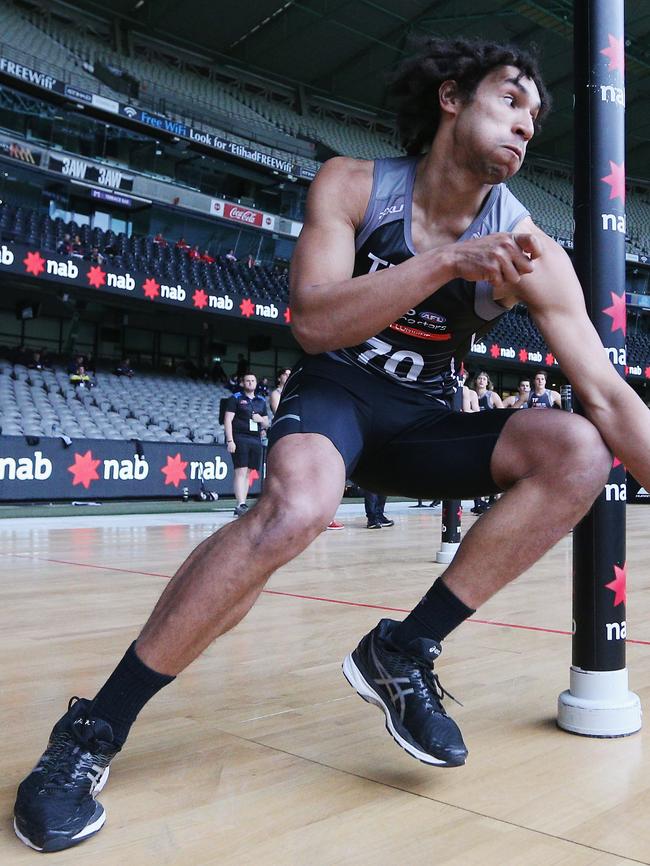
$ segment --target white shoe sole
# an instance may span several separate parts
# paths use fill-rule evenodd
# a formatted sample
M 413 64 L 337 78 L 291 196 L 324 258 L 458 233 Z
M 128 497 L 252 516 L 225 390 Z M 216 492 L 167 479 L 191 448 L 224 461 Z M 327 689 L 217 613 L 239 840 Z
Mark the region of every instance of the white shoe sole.
M 93 823 L 87 825 L 77 834 L 70 838 L 71 845 L 81 841 L 85 838 L 99 831 L 104 824 L 106 819 L 106 814 L 103 810 L 101 814 Z M 15 818 L 14 819 L 13 825 L 16 836 L 27 846 L 39 852 L 43 852 L 43 848 L 37 846 L 19 831 Z M 108 779 L 110 766 L 107 766 L 92 794 L 93 799 L 99 794 L 104 787 Z M 56 850 L 67 850 L 65 848 Z

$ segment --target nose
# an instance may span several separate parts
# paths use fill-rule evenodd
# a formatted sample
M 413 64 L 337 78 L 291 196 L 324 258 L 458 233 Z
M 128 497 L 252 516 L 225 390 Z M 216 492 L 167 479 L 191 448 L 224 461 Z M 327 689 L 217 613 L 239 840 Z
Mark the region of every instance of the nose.
M 527 142 L 533 137 L 535 129 L 534 126 L 534 121 L 529 111 L 526 110 L 521 112 L 521 113 L 517 120 L 515 131 L 519 135 Z

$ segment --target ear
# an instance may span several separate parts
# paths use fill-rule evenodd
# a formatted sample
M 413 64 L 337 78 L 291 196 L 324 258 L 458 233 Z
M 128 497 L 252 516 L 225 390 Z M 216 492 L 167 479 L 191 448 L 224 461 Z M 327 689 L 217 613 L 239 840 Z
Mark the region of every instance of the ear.
M 440 85 L 438 93 L 441 111 L 453 115 L 457 114 L 461 100 L 459 95 L 457 82 L 453 80 L 446 80 Z

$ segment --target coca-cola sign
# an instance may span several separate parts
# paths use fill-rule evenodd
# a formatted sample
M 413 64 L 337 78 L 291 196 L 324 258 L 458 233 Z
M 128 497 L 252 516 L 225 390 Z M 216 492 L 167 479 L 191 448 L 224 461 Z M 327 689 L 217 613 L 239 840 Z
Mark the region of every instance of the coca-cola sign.
M 244 223 L 248 225 L 261 227 L 263 220 L 263 212 L 245 208 L 241 206 L 226 203 L 224 206 L 224 216 L 229 219 Z

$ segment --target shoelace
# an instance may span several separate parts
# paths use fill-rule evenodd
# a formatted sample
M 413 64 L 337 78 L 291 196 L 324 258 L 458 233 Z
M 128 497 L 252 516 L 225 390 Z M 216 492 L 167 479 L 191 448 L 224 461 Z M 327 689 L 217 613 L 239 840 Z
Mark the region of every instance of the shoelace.
M 63 731 L 53 736 L 39 764 L 44 773 L 43 789 L 52 790 L 72 787 L 83 769 L 89 769 L 94 762 L 88 753 L 97 748 L 93 722 L 82 714 L 77 718 L 83 723 L 74 727 L 74 733 Z M 68 710 L 78 701 L 78 697 L 74 696 L 69 701 Z
M 464 705 L 442 686 L 438 675 L 434 672 L 433 667 L 421 659 L 412 656 L 412 659 L 417 669 L 421 674 L 424 681 L 433 691 L 436 695 L 440 703 L 445 696 L 449 698 L 462 707 Z M 441 709 L 444 711 L 441 704 Z

